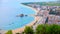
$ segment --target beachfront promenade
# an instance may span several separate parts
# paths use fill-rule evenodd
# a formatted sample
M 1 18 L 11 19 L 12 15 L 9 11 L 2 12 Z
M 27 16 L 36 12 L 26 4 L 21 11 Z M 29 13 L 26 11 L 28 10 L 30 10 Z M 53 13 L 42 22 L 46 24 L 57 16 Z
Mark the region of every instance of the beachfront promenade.
M 46 11 L 44 10 L 44 12 L 45 14 L 40 14 L 40 15 L 38 14 L 37 15 L 39 15 L 40 19 L 35 23 L 35 25 L 33 26 L 33 29 L 35 29 L 37 25 L 39 25 L 39 24 L 45 24 L 45 22 L 49 14 L 49 11 L 46 10 Z M 38 13 L 41 13 L 41 11 L 38 12 Z M 46 12 L 46 13 L 45 12 Z M 43 16 L 42 16 L 43 15 Z

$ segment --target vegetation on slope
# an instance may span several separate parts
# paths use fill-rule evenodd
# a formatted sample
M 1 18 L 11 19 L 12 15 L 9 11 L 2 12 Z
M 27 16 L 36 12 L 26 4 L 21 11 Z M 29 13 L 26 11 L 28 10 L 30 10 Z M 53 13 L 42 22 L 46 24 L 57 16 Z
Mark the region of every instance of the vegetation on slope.
M 31 2 L 27 3 L 21 3 L 25 5 L 31 4 L 35 4 L 43 6 L 60 6 L 60 3 L 54 2 Z
M 6 34 L 12 34 L 12 30 L 8 30 L 10 31 L 6 32 Z
M 39 26 L 38 24 L 35 30 L 31 27 L 30 26 L 26 26 L 23 33 L 21 34 L 60 34 L 60 25 L 54 24 L 49 24 L 51 25 L 47 24 L 40 24 Z M 6 34 L 12 34 L 12 30 L 8 30 L 10 31 L 6 32 Z M 17 33 L 15 34 L 19 34 L 21 33 Z
M 34 34 L 33 29 L 32 27 L 26 26 L 24 31 L 25 33 L 26 34 Z
M 35 34 L 60 34 L 60 25 L 54 24 L 49 25 L 47 24 L 44 25 L 43 23 L 42 25 L 38 25 L 36 28 L 36 31 L 34 33 Z M 34 34 L 32 33 L 29 32 L 34 32 L 32 30 L 34 29 L 30 29 L 29 25 L 26 29 L 25 27 L 25 31 L 28 31 L 23 33 L 27 34 Z M 28 28 L 28 29 L 27 30 L 27 28 Z M 28 32 L 28 33 L 27 33 L 27 32 Z

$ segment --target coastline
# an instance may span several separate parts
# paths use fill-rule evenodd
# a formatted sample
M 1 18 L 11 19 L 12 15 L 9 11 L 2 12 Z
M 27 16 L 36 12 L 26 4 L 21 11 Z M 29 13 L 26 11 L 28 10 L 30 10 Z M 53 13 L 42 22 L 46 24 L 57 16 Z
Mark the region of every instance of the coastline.
M 36 21 L 40 19 L 41 18 L 37 16 L 33 19 L 35 20 L 31 22 L 30 23 L 25 25 L 24 27 L 18 28 L 14 30 L 12 30 L 13 34 L 20 33 L 24 31 L 26 25 L 27 26 L 33 26 L 33 25 Z M 35 11 L 36 14 L 37 12 L 39 11 L 33 8 L 28 6 L 23 5 L 21 6 L 27 7 Z

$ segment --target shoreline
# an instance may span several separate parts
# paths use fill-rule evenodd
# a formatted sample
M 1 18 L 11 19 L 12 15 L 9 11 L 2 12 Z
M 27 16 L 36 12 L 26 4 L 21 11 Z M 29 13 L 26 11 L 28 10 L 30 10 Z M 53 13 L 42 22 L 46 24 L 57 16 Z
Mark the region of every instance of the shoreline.
M 18 28 L 14 30 L 12 30 L 13 34 L 20 33 L 24 31 L 26 25 L 27 26 L 33 26 L 33 25 L 36 21 L 40 19 L 41 18 L 37 16 L 33 19 L 35 20 L 33 21 L 28 24 L 27 24 L 24 26 L 20 28 Z M 33 10 L 33 12 L 34 10 L 36 14 L 37 12 L 39 11 L 33 8 L 28 6 L 23 5 L 21 6 L 27 7 Z
M 35 20 L 31 22 L 30 23 L 25 25 L 24 27 L 18 28 L 14 30 L 12 30 L 13 34 L 20 32 L 18 33 L 20 33 L 24 31 L 26 25 L 27 26 L 33 26 L 33 25 L 39 18 L 40 17 L 35 17 Z

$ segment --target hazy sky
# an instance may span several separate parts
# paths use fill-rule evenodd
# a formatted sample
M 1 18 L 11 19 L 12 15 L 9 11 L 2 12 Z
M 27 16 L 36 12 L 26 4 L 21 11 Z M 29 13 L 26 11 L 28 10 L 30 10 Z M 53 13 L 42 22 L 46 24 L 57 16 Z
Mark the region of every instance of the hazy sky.
M 24 2 L 44 2 L 53 1 L 57 1 L 55 0 L 19 0 L 17 1 Z
M 0 0 L 0 2 L 7 2 L 11 1 L 9 2 L 13 1 L 24 2 L 44 2 L 53 1 L 57 1 L 55 0 Z

